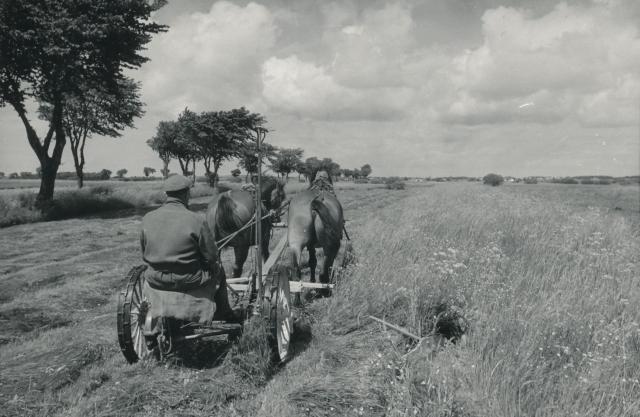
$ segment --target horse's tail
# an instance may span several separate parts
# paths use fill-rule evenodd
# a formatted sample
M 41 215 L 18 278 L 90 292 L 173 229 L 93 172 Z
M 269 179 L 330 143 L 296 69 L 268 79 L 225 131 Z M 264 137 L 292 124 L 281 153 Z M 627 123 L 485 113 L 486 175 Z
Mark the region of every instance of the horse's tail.
M 242 220 L 237 212 L 237 205 L 226 192 L 219 197 L 217 205 L 216 216 L 216 227 L 220 234 L 230 234 L 242 227 Z
M 329 242 L 335 243 L 341 241 L 342 237 L 342 224 L 339 224 L 339 219 L 333 219 L 329 210 L 321 197 L 316 197 L 311 202 L 311 209 L 317 213 L 324 226 L 324 231 Z

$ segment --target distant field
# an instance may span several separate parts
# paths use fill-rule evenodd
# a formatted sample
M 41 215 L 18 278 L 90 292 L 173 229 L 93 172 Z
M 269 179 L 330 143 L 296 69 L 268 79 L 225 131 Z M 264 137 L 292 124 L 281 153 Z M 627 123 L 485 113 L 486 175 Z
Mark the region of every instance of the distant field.
M 250 332 L 231 350 L 219 347 L 197 366 L 177 363 L 127 365 L 118 349 L 115 328 L 115 305 L 125 272 L 139 261 L 138 237 L 140 214 L 114 218 L 79 219 L 14 226 L 0 232 L 0 415 L 105 416 L 245 416 L 401 416 L 640 416 L 640 286 L 640 190 L 634 186 L 504 185 L 496 188 L 474 183 L 439 183 L 397 191 L 348 184 L 338 191 L 358 260 L 330 299 L 314 301 L 298 311 L 304 331 L 298 330 L 294 358 L 282 368 L 269 368 L 259 343 L 251 343 Z M 420 346 L 366 318 L 370 313 L 428 337 Z M 439 335 L 445 333 L 457 337 L 454 345 Z M 225 265 L 230 268 L 231 252 L 224 252 Z

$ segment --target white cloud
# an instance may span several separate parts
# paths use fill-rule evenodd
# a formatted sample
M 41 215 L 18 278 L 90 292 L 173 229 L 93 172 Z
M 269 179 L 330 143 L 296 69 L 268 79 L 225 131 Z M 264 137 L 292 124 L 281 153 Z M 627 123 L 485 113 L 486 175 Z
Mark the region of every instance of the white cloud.
M 214 3 L 207 13 L 195 12 L 179 17 L 167 33 L 157 36 L 150 46 L 149 54 L 151 61 L 145 68 L 142 75 L 144 99 L 167 117 L 173 117 L 186 106 L 201 109 L 249 105 L 256 99 L 256 91 L 260 90 L 260 70 L 262 63 L 271 53 L 276 41 L 277 29 L 270 11 L 264 6 L 252 3 L 242 7 L 223 1 Z
M 637 69 L 640 64 L 640 41 L 635 24 L 616 19 L 608 6 L 580 7 L 560 3 L 550 13 L 537 18 L 530 16 L 526 11 L 503 7 L 486 11 L 483 17 L 483 43 L 477 48 L 463 52 L 452 59 L 451 65 L 441 73 L 444 82 L 450 84 L 449 104 L 442 116 L 443 120 L 465 123 L 494 123 L 512 121 L 548 122 L 567 118 L 592 119 L 588 124 L 630 124 L 631 118 L 616 116 L 604 120 L 599 103 L 611 110 L 608 115 L 628 98 L 627 89 L 639 82 Z M 513 103 L 532 101 L 531 97 L 542 93 L 546 96 L 546 105 L 533 112 L 513 112 Z
M 301 60 L 295 55 L 282 59 L 272 57 L 265 62 L 263 68 L 263 94 L 267 103 L 279 110 L 304 117 L 320 119 L 349 120 L 367 119 L 376 120 L 386 120 L 400 117 L 406 108 L 411 97 L 411 91 L 407 89 L 400 89 L 380 88 L 373 90 L 359 89 L 342 86 L 322 67 Z
M 619 78 L 615 86 L 584 97 L 579 107 L 577 112 L 579 120 L 586 126 L 640 126 L 640 78 L 628 75 Z

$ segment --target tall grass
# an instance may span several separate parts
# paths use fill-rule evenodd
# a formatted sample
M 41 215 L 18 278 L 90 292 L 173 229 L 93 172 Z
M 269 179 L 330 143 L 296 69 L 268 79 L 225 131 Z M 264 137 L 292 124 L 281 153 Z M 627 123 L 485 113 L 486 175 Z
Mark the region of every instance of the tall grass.
M 610 201 L 591 193 L 591 206 L 581 205 L 582 190 L 557 195 L 551 187 L 549 193 L 532 195 L 528 187 L 487 188 L 476 185 L 458 184 L 430 188 L 394 207 L 382 211 L 362 228 L 356 237 L 359 264 L 337 290 L 327 309 L 326 323 L 335 335 L 349 332 L 361 325 L 368 314 L 384 317 L 420 335 L 435 335 L 444 316 L 460 321 L 458 329 L 467 333 L 455 344 L 431 336 L 419 349 L 407 355 L 400 342 L 387 350 L 381 366 L 395 368 L 382 388 L 387 407 L 401 415 L 553 416 L 568 415 L 593 416 L 640 415 L 640 290 L 636 282 L 640 263 L 640 231 L 635 222 L 610 208 Z M 631 200 L 637 201 L 638 189 L 629 189 Z

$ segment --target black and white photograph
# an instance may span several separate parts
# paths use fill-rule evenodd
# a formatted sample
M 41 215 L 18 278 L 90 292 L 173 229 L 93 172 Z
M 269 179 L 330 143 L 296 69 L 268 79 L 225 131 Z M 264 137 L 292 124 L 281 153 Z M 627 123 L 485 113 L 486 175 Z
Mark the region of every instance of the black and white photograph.
M 0 417 L 334 417 L 640 417 L 640 0 L 0 0 Z

